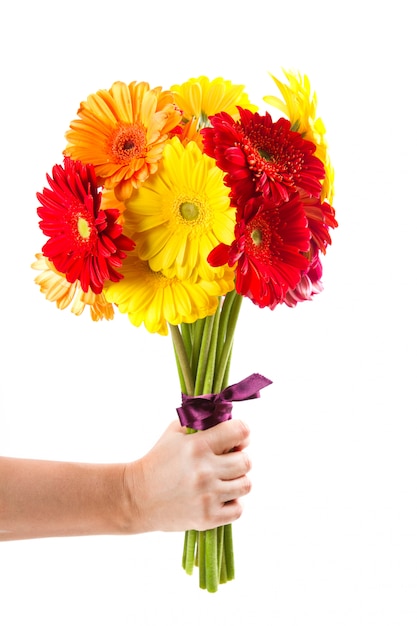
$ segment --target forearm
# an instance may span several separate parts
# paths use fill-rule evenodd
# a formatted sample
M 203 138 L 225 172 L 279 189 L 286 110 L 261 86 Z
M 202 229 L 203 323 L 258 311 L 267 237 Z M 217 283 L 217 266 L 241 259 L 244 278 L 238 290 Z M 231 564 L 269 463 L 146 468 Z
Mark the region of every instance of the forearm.
M 0 457 L 0 540 L 26 539 L 44 537 L 107 534 L 122 534 L 130 532 L 131 514 L 128 493 L 124 485 L 124 474 L 125 466 L 121 464 L 90 464 L 4 458 Z
M 243 450 L 247 446 L 249 431 L 242 422 L 231 420 L 191 436 L 186 434 L 177 421 L 173 421 L 153 448 L 142 458 L 126 464 L 89 464 L 8 458 L 0 457 L 0 540 L 27 539 L 44 537 L 110 534 L 127 534 L 157 531 L 203 530 L 230 523 L 241 515 L 240 497 L 249 493 L 250 483 L 246 475 L 250 468 L 249 460 Z

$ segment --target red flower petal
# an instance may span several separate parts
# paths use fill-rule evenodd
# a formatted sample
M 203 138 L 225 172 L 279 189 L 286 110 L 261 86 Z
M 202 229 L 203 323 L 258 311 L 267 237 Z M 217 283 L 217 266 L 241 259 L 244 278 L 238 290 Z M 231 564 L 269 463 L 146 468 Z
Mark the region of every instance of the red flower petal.
M 240 114 L 240 120 L 235 122 L 230 115 L 223 112 L 210 117 L 211 126 L 200 130 L 203 136 L 204 150 L 208 155 L 215 159 L 218 166 L 226 173 L 225 182 L 231 189 L 231 198 L 236 203 L 246 203 L 253 195 L 261 194 L 277 203 L 288 200 L 291 193 L 299 189 L 305 190 L 308 194 L 319 198 L 325 173 L 323 163 L 313 154 L 316 148 L 315 144 L 304 139 L 300 133 L 291 130 L 291 124 L 287 119 L 281 118 L 274 123 L 269 113 L 262 115 L 238 107 Z
M 86 293 L 90 287 L 95 294 L 101 293 L 105 280 L 119 281 L 122 277 L 114 268 L 119 267 L 128 250 L 132 250 L 136 244 L 122 233 L 122 226 L 116 222 L 120 214 L 117 209 L 100 210 L 101 196 L 97 186 L 95 172 L 92 165 L 85 165 L 66 157 L 63 165 L 54 165 L 51 176 L 47 175 L 47 180 L 51 189 L 45 188 L 37 197 L 41 205 L 38 209 L 38 214 L 41 220 L 39 225 L 44 234 L 49 237 L 42 250 L 44 254 L 54 265 L 57 270 L 65 275 L 67 280 L 72 283 L 79 279 L 82 288 Z

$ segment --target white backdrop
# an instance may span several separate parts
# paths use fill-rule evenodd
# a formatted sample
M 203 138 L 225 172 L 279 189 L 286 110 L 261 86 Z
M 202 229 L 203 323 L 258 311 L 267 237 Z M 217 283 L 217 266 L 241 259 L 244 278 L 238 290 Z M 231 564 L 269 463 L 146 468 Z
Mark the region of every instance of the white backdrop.
M 105 462 L 131 460 L 145 453 L 175 415 L 179 394 L 170 340 L 131 326 L 125 317 L 97 324 L 58 310 L 38 292 L 30 265 L 45 240 L 38 228 L 36 191 L 40 191 L 53 164 L 61 160 L 65 131 L 85 96 L 118 80 L 144 80 L 165 87 L 204 74 L 246 84 L 248 93 L 262 106 L 262 95 L 276 93 L 268 72 L 279 76 L 281 66 L 307 73 L 317 94 L 336 173 L 336 207 L 339 225 L 324 263 L 324 291 L 314 302 L 265 312 L 245 301 L 237 332 L 231 382 L 257 371 L 274 380 L 258 400 L 237 405 L 233 412 L 251 425 L 252 492 L 245 500 L 244 516 L 234 525 L 237 578 L 212 595 L 199 590 L 197 578 L 185 575 L 180 566 L 183 534 L 33 540 L 0 544 L 0 625 L 38 624 L 44 626 L 141 626 L 234 624 L 276 626 L 415 626 L 417 622 L 417 442 L 415 386 L 415 253 L 416 212 L 415 35 L 410 2 L 369 1 L 275 3 L 263 0 L 248 5 L 234 1 L 162 3 L 88 1 L 61 2 L 7 2 L 0 12 L 2 73 L 1 118 L 1 324 L 0 455 Z

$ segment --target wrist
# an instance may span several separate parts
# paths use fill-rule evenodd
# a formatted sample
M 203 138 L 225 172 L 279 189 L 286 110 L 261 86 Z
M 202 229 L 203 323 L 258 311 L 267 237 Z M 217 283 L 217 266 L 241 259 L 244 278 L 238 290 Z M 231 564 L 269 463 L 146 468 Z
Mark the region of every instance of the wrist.
M 141 459 L 128 463 L 124 466 L 123 481 L 123 486 L 122 509 L 124 513 L 123 517 L 126 521 L 125 530 L 125 534 L 137 534 L 154 530 L 152 526 L 150 515 L 146 505 L 147 499 L 146 495 L 145 474 L 143 467 L 143 462 Z

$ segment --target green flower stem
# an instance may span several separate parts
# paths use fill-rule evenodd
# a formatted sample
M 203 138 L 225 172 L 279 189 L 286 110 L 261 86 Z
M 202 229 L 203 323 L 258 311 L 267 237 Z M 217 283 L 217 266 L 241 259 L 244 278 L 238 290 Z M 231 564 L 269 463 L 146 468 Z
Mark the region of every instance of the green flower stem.
M 197 373 L 195 379 L 194 395 L 198 396 L 204 393 L 211 393 L 204 391 L 206 370 L 210 348 L 211 339 L 215 315 L 211 315 L 206 317 L 204 327 L 203 336 L 201 340 L 200 352 L 198 358 Z
M 195 382 L 197 374 L 197 370 L 200 356 L 201 346 L 204 330 L 206 323 L 206 319 L 199 319 L 194 323 L 190 324 L 192 341 L 192 349 L 190 359 L 190 365 L 193 376 Z
M 217 528 L 217 550 L 218 558 L 219 578 L 220 578 L 221 573 L 222 565 L 224 561 L 224 526 L 222 526 Z
M 229 361 L 231 354 L 232 345 L 237 322 L 242 302 L 242 296 L 236 293 L 230 312 L 228 320 L 224 343 L 222 348 L 221 355 L 216 368 L 216 374 L 213 387 L 213 393 L 218 393 L 222 390 L 226 372 L 229 365 Z
M 224 583 L 228 582 L 227 574 L 227 570 L 226 557 L 224 552 L 223 551 L 220 567 L 219 580 L 220 584 L 224 584 Z
M 205 557 L 205 567 L 206 585 L 207 591 L 213 593 L 217 591 L 219 582 L 218 567 L 217 540 L 217 528 L 216 528 L 205 531 L 205 548 L 206 552 Z M 200 567 L 203 565 L 200 561 Z
M 184 323 L 179 326 L 179 331 L 181 334 L 182 339 L 187 356 L 189 363 L 191 363 L 192 347 L 191 325 Z
M 215 371 L 215 366 L 219 325 L 221 313 L 221 304 L 219 300 L 219 303 L 215 314 L 214 314 L 209 345 L 207 351 L 206 349 L 207 357 L 206 362 L 202 364 L 204 371 L 204 380 L 202 392 L 204 394 L 208 394 L 212 392 L 213 383 Z
M 197 531 L 193 530 L 187 530 L 186 533 L 186 538 L 184 551 L 185 553 L 185 557 L 183 560 L 183 566 L 187 574 L 191 575 L 193 571 L 194 565 L 195 553 L 195 549 L 197 537 Z
M 231 355 L 234 335 L 242 301 L 242 297 L 233 290 L 220 299 L 215 314 L 190 324 L 182 324 L 181 329 L 176 326 L 170 326 L 182 392 L 188 395 L 198 395 L 212 393 L 218 393 L 227 386 L 231 359 Z M 219 583 L 224 583 L 234 578 L 234 560 L 232 534 L 232 524 L 204 531 L 189 530 L 185 532 L 182 562 L 183 567 L 188 574 L 192 574 L 195 565 L 199 568 L 199 587 L 212 593 L 217 591 Z M 188 433 L 196 432 L 192 429 L 187 428 Z
M 232 350 L 231 348 L 229 355 L 229 357 L 227 361 L 222 383 L 221 388 L 224 389 L 228 384 L 230 367 L 231 363 L 231 358 Z
M 199 585 L 201 589 L 207 589 L 206 578 L 206 569 L 205 565 L 206 559 L 206 535 L 205 531 L 200 531 L 198 538 L 198 551 L 199 573 Z
M 174 351 L 177 368 L 179 377 L 181 391 L 186 394 L 186 385 L 185 381 L 179 361 L 176 351 Z
M 225 559 L 227 571 L 227 580 L 229 581 L 235 579 L 234 558 L 233 545 L 232 530 L 232 526 L 233 525 L 229 524 L 224 526 L 224 532 L 225 534 L 224 539 L 224 543 Z
M 182 382 L 184 388 L 181 390 L 189 395 L 193 395 L 194 391 L 194 384 L 184 342 L 178 326 L 174 325 L 170 325 L 171 334 L 178 366 L 179 376 Z
M 218 336 L 218 344 L 216 353 L 216 372 L 218 368 L 223 346 L 227 333 L 227 329 L 230 312 L 234 301 L 236 296 L 236 291 L 234 290 L 227 293 L 223 300 L 223 304 L 221 308 L 221 313 L 219 325 Z

